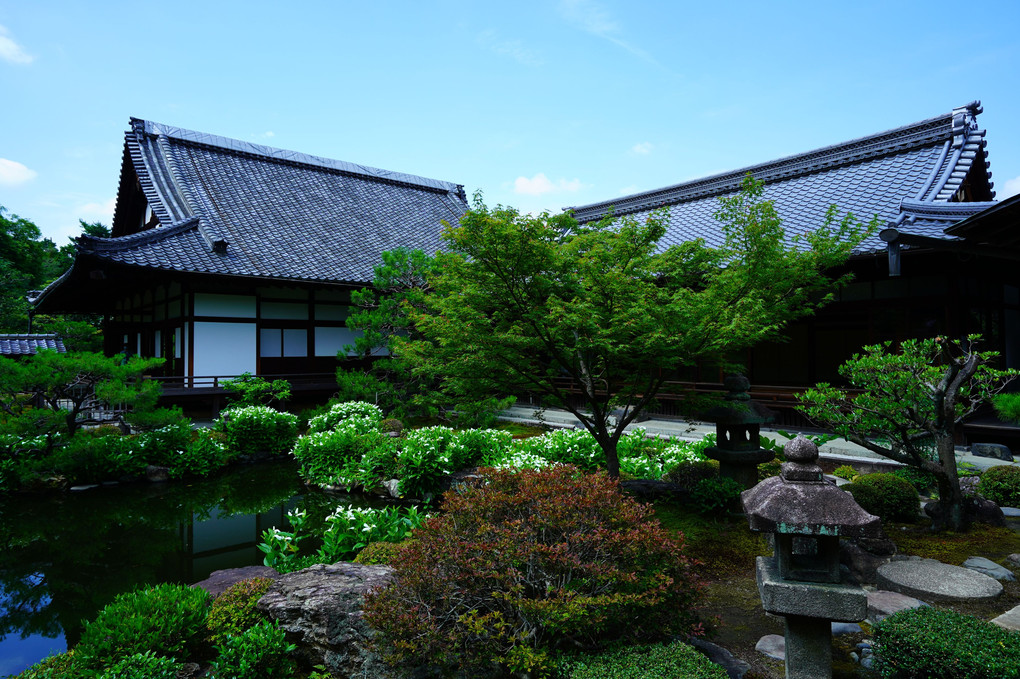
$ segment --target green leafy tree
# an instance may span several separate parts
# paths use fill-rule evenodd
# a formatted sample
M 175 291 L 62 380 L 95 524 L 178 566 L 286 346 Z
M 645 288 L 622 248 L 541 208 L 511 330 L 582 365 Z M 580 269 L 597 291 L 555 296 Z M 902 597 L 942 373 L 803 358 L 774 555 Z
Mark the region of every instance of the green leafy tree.
M 486 424 L 495 412 L 508 405 L 509 401 L 483 396 L 469 400 L 444 398 L 434 377 L 423 372 L 416 372 L 402 356 L 393 356 L 397 341 L 419 341 L 423 338 L 413 318 L 428 313 L 427 300 L 432 291 L 431 279 L 437 272 L 437 260 L 420 250 L 400 248 L 381 253 L 383 261 L 376 269 L 372 287 L 352 292 L 352 302 L 356 310 L 347 318 L 347 327 L 362 332 L 353 345 L 345 346 L 344 352 L 363 364 L 365 359 L 373 359 L 370 368 L 343 366 L 337 371 L 341 398 L 347 400 L 367 400 L 377 403 L 387 412 L 399 417 L 420 416 L 445 416 L 448 411 L 457 410 L 462 424 Z
M 933 473 L 937 480 L 941 511 L 936 514 L 936 527 L 960 531 L 969 525 L 965 503 L 960 487 L 954 442 L 960 426 L 966 418 L 1016 376 L 1016 371 L 994 369 L 997 352 L 977 350 L 980 337 L 973 334 L 964 341 L 950 341 L 943 337 L 903 341 L 896 352 L 890 342 L 866 347 L 839 368 L 840 374 L 847 380 L 849 389 L 839 389 L 823 382 L 799 397 L 802 404 L 799 409 L 812 419 L 848 440 L 882 456 Z
M 291 398 L 291 385 L 287 380 L 279 379 L 271 382 L 263 378 L 254 376 L 249 372 L 245 372 L 236 378 L 223 381 L 223 388 L 228 393 L 229 407 L 241 407 L 257 405 L 262 405 L 272 407 L 281 406 Z
M 817 230 L 787 240 L 772 202 L 763 199 L 763 184 L 747 176 L 738 195 L 721 199 L 717 214 L 726 244 L 712 249 L 699 240 L 664 249 L 659 247 L 669 217 L 661 212 L 642 222 L 627 218 L 580 225 L 570 214 L 529 216 L 507 207 L 487 208 L 476 194 L 473 207 L 456 226 L 446 225 L 444 237 L 451 252 L 437 256 L 438 267 L 424 311 L 412 310 L 410 316 L 422 339 L 396 338 L 396 354 L 412 363 L 417 374 L 436 380 L 448 394 L 468 400 L 474 395 L 540 393 L 546 405 L 564 408 L 573 413 L 604 449 L 609 474 L 619 475 L 617 445 L 625 427 L 651 402 L 677 370 L 705 359 L 719 359 L 762 340 L 779 336 L 783 326 L 829 300 L 835 283 L 824 273 L 843 263 L 868 230 L 849 215 L 838 221 L 834 206 Z M 583 407 L 573 406 L 571 386 L 580 392 Z
M 141 379 L 144 373 L 162 364 L 164 359 L 116 356 L 108 357 L 98 353 L 60 353 L 50 350 L 42 350 L 24 361 L 0 357 L 0 423 L 6 432 L 34 436 L 64 433 L 73 435 L 81 426 L 79 415 L 87 409 L 125 404 L 135 410 L 148 410 L 154 408 L 161 392 L 158 382 Z

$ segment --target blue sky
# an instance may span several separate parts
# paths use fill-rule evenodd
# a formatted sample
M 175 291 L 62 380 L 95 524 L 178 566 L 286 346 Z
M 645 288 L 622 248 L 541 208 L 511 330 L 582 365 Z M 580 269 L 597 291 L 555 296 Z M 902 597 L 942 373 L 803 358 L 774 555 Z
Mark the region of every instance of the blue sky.
M 130 116 L 287 149 L 450 181 L 484 191 L 486 202 L 510 204 L 529 211 L 584 204 L 754 164 L 936 116 L 977 98 L 983 102 L 989 157 L 999 199 L 1020 190 L 1020 2 L 657 2 L 598 0 L 499 3 L 458 0 L 406 2 L 160 2 L 0 0 L 0 206 L 29 219 L 60 244 L 78 231 L 77 219 L 110 221 L 119 175 L 124 132 Z

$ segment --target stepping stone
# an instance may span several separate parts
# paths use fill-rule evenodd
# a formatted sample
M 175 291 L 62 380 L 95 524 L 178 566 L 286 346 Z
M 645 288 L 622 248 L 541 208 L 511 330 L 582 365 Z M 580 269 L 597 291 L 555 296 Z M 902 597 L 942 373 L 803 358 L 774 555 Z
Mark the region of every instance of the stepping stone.
M 1020 553 L 1014 553 L 1007 556 L 1007 561 L 1008 561 L 1015 566 L 1020 567 Z
M 1015 581 L 1016 577 L 1010 570 L 986 558 L 980 557 L 970 557 L 963 563 L 963 567 L 971 569 L 1000 581 Z
M 947 564 L 931 559 L 913 559 L 891 562 L 878 568 L 877 575 L 877 585 L 881 588 L 886 589 L 931 601 L 982 601 L 994 599 L 1000 596 L 1003 590 L 1002 584 L 993 578 L 970 569 Z
M 1006 507 L 1000 507 L 1001 511 L 1002 511 L 1004 516 L 1008 518 L 1013 518 L 1020 517 L 1020 508 Z
M 770 634 L 762 637 L 755 646 L 755 650 L 771 658 L 785 662 L 785 639 L 783 635 Z
M 1014 608 L 991 620 L 992 623 L 999 626 L 1012 631 L 1020 631 L 1020 606 L 1013 607 Z
M 927 605 L 923 602 L 913 597 L 896 592 L 885 590 L 868 591 L 867 597 L 868 609 L 867 622 L 873 625 L 897 612 L 916 608 Z

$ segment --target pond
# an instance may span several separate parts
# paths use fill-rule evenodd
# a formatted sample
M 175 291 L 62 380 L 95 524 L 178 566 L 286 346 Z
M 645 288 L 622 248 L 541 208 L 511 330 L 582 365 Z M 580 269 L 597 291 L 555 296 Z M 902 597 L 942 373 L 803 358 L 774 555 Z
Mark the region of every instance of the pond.
M 63 494 L 27 495 L 0 498 L 0 677 L 16 673 L 45 657 L 74 645 L 80 637 L 83 621 L 91 619 L 119 593 L 162 582 L 195 583 L 218 569 L 261 564 L 263 555 L 257 548 L 262 531 L 273 526 L 285 527 L 285 512 L 298 505 L 323 517 L 336 504 L 351 502 L 351 498 L 311 491 L 298 480 L 296 465 L 288 461 L 245 466 L 214 478 L 163 484 L 131 484 Z

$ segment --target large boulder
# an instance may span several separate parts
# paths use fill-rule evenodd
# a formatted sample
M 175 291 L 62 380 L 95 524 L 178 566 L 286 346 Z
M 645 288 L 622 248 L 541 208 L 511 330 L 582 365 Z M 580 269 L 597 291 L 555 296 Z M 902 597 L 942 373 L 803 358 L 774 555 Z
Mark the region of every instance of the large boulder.
M 363 596 L 372 589 L 387 585 L 392 579 L 393 569 L 387 566 L 341 562 L 333 565 L 318 565 L 279 577 L 258 603 L 258 609 L 279 623 L 286 632 L 288 640 L 298 645 L 298 659 L 309 666 L 324 665 L 336 677 L 382 678 L 390 676 L 380 659 L 366 647 L 373 633 L 362 619 Z
M 889 562 L 896 553 L 896 547 L 893 541 L 883 536 L 879 538 L 863 538 L 840 540 L 840 563 L 848 568 L 850 579 L 857 584 L 874 584 L 877 580 L 877 569 Z
M 280 577 L 275 569 L 264 566 L 250 566 L 214 571 L 208 578 L 191 586 L 204 589 L 213 597 L 217 597 L 230 587 L 241 581 L 254 578 L 266 578 L 275 579 Z
M 992 501 L 979 497 L 964 497 L 964 504 L 965 516 L 968 522 L 974 522 L 983 523 L 995 526 L 1005 526 L 1005 518 L 1001 509 Z M 931 501 L 924 505 L 924 512 L 937 524 L 943 520 L 944 508 L 938 501 Z

